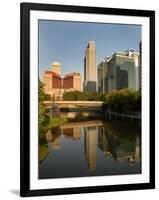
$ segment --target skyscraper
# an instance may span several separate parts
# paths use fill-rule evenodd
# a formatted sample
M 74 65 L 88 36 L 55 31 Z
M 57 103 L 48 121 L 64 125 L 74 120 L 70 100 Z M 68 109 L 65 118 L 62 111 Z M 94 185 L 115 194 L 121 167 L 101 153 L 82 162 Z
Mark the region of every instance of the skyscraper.
M 96 92 L 97 88 L 97 84 L 96 69 L 96 50 L 95 43 L 94 41 L 90 41 L 87 46 L 86 50 L 85 50 L 84 67 L 84 79 L 83 90 L 85 91 Z
M 116 69 L 116 82 L 117 88 L 116 89 L 128 88 L 128 74 L 127 70 L 124 70 L 120 69 L 120 66 L 117 66 Z
M 112 69 L 110 75 L 109 73 L 110 79 L 110 90 L 115 89 L 120 89 L 124 87 L 135 90 L 137 91 L 139 88 L 139 53 L 135 52 L 135 50 L 131 49 L 129 49 L 123 52 L 117 52 L 111 56 L 111 61 L 110 61 L 112 66 L 110 66 Z M 112 86 L 111 83 L 111 82 L 113 82 Z M 120 81 L 117 80 L 121 79 L 120 80 Z
M 103 62 L 98 65 L 98 91 L 101 92 L 110 92 L 114 89 L 118 89 L 127 88 L 132 89 L 137 91 L 139 88 L 139 53 L 135 52 L 135 50 L 131 49 L 129 49 L 123 52 L 118 52 L 114 53 L 111 57 L 108 58 Z
M 98 86 L 98 92 L 104 92 L 102 93 L 108 92 L 108 75 L 107 77 L 108 73 L 108 66 L 106 60 L 104 60 L 97 66 L 97 70 Z

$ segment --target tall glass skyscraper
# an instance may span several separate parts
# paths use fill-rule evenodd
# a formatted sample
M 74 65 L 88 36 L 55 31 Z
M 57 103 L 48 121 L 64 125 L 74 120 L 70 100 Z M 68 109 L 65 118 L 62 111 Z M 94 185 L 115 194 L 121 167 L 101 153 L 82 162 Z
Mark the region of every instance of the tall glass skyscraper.
M 110 92 L 114 89 L 118 89 L 127 88 L 132 89 L 137 91 L 139 88 L 139 53 L 135 52 L 135 50 L 131 49 L 129 49 L 123 52 L 118 52 L 114 53 L 111 57 L 107 58 L 104 65 L 99 64 L 98 67 L 98 91 Z M 100 74 L 100 71 L 104 71 L 103 70 L 107 72 L 105 73 Z M 104 68 L 105 66 L 105 69 L 101 70 L 102 66 Z M 101 85 L 102 80 L 106 80 L 102 82 L 104 83 L 102 84 Z

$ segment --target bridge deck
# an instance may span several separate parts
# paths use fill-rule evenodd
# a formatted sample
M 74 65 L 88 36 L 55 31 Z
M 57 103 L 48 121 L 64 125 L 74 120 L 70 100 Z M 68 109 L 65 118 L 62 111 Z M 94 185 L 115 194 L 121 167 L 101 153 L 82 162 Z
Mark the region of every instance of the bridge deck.
M 64 107 L 100 107 L 104 104 L 103 103 L 102 101 L 54 101 L 54 104 L 58 106 L 59 108 Z M 44 101 L 44 104 L 48 107 L 52 107 L 53 102 L 51 101 Z

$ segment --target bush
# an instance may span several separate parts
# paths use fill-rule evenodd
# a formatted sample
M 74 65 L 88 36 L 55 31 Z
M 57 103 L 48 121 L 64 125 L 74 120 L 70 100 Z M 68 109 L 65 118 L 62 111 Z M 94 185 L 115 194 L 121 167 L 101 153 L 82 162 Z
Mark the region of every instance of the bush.
M 84 91 L 84 92 L 77 91 L 69 92 L 64 93 L 63 98 L 64 100 L 69 101 L 101 101 L 105 102 L 106 107 L 110 107 L 112 110 L 112 111 L 128 113 L 128 112 L 139 111 L 141 110 L 141 92 L 139 91 L 129 90 L 131 89 L 123 88 L 125 89 L 117 90 L 113 90 L 111 93 L 107 94 L 107 93 L 89 92 Z
M 125 112 L 125 113 L 134 111 L 138 111 L 141 110 L 141 92 L 139 91 L 135 91 L 128 89 L 124 88 L 126 89 L 117 90 L 113 90 L 112 92 L 107 95 L 106 102 L 109 107 L 114 111 L 121 112 Z
M 74 91 L 72 92 L 68 92 L 64 93 L 63 98 L 64 100 L 69 101 L 100 101 L 102 98 L 102 93 L 94 92 L 84 92 L 86 91 L 82 92 L 78 91 Z

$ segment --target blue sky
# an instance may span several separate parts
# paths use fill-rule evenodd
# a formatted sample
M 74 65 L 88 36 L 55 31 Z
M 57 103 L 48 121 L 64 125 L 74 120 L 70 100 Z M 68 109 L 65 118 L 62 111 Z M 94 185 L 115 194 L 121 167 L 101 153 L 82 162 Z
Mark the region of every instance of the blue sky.
M 134 48 L 137 52 L 139 47 L 139 42 L 141 39 L 141 26 L 135 25 L 106 24 L 96 23 L 69 22 L 59 21 L 52 21 L 40 20 L 39 23 L 39 74 L 41 79 L 45 70 L 51 70 L 51 63 L 56 61 L 61 63 L 61 67 L 62 76 L 67 73 L 74 72 L 80 72 L 83 80 L 84 56 L 85 50 L 89 41 L 91 40 L 95 41 L 96 45 L 96 64 L 98 65 L 106 56 L 110 56 L 116 51 L 124 51 L 129 48 Z

